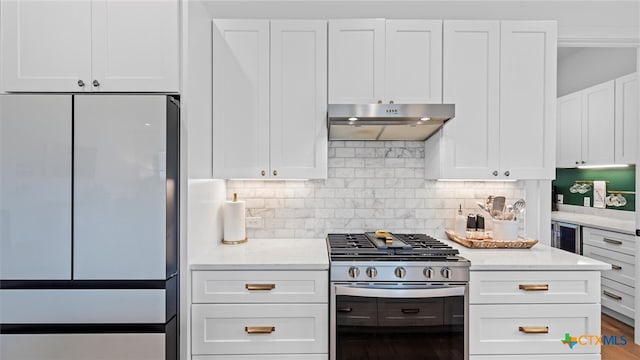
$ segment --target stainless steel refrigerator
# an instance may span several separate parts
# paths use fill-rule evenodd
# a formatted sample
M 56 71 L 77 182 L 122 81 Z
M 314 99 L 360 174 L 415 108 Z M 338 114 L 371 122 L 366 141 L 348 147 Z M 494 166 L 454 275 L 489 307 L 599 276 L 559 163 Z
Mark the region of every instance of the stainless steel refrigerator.
M 179 259 L 179 99 L 165 95 L 82 95 L 23 94 L 0 96 L 0 358 L 25 360 L 46 359 L 74 360 L 101 359 L 136 360 L 178 359 Z

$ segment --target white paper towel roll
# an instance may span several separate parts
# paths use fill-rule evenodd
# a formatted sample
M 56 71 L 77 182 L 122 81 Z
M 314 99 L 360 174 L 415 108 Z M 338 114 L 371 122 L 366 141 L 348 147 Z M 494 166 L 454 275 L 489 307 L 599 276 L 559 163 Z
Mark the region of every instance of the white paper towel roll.
M 224 228 L 223 242 L 241 242 L 246 239 L 245 224 L 245 201 L 225 201 L 223 212 Z

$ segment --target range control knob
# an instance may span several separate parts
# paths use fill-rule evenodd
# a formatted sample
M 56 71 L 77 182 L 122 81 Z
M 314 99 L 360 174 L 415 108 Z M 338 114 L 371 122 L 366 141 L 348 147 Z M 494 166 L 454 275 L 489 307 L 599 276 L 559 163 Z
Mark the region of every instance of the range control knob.
M 369 267 L 366 269 L 366 273 L 369 278 L 375 278 L 377 275 L 377 269 L 373 267 Z
M 452 272 L 450 268 L 448 267 L 444 267 L 441 269 L 441 273 L 443 277 L 448 279 L 451 278 Z
M 433 278 L 434 274 L 434 271 L 432 267 L 426 267 L 425 269 L 424 267 L 423 273 L 425 277 L 430 279 Z
M 348 270 L 349 276 L 353 278 L 357 278 L 360 274 L 360 270 L 356 267 L 350 267 Z
M 406 275 L 406 269 L 402 267 L 397 267 L 394 271 L 395 276 L 399 278 L 404 278 Z

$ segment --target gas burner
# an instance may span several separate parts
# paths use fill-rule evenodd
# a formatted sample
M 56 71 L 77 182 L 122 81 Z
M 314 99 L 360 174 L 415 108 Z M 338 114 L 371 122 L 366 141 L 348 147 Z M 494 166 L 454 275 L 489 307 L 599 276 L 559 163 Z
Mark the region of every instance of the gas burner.
M 447 259 L 458 254 L 458 250 L 430 236 L 423 234 L 392 234 L 393 241 L 389 243 L 382 239 L 378 239 L 373 232 L 363 234 L 328 234 L 327 239 L 332 259 L 336 260 L 359 259 L 371 258 L 395 260 L 400 258 L 404 261 L 431 259 Z

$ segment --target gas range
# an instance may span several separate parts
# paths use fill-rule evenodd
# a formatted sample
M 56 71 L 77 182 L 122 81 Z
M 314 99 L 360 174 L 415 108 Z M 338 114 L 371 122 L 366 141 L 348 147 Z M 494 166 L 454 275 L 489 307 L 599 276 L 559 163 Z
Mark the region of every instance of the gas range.
M 458 250 L 430 236 L 423 234 L 397 234 L 393 233 L 391 241 L 379 238 L 372 232 L 366 232 L 362 234 L 328 234 L 327 239 L 331 262 L 331 281 L 364 282 L 467 282 L 469 276 L 468 271 L 469 261 L 459 256 Z

